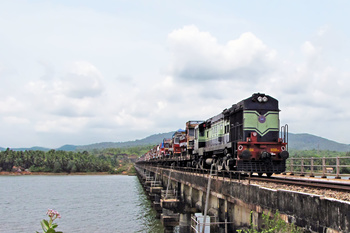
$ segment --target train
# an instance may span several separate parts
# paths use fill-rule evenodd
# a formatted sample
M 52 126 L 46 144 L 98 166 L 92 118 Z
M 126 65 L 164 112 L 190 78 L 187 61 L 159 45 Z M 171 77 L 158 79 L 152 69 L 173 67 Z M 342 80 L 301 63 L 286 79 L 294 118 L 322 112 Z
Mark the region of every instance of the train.
M 260 176 L 266 174 L 269 178 L 273 173 L 278 174 L 285 172 L 286 166 L 286 161 L 289 157 L 288 146 L 288 124 L 280 127 L 279 112 L 280 113 L 278 100 L 268 95 L 261 93 L 255 93 L 250 97 L 245 99 L 225 109 L 220 113 L 203 121 L 187 121 L 185 130 L 178 129 L 171 138 L 165 139 L 146 153 L 140 157 L 137 163 L 142 164 L 149 164 L 157 166 L 172 166 L 189 167 L 201 169 L 208 169 L 212 167 L 219 171 L 236 171 L 244 173 L 256 173 Z

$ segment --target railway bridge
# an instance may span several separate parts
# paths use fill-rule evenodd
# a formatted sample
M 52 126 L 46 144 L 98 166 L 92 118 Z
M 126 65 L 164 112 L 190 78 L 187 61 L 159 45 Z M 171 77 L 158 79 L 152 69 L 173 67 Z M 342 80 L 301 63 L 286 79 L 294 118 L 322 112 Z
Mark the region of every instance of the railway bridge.
M 211 232 L 235 232 L 239 229 L 249 228 L 253 225 L 259 228 L 263 225 L 263 216 L 278 211 L 282 220 L 303 228 L 307 232 L 322 232 L 326 233 L 350 232 L 350 202 L 327 198 L 322 196 L 299 192 L 284 190 L 277 190 L 265 188 L 258 185 L 251 184 L 248 180 L 243 180 L 239 177 L 233 179 L 232 174 L 225 176 L 204 172 L 195 172 L 188 170 L 179 170 L 171 168 L 162 168 L 136 164 L 138 176 L 150 198 L 154 207 L 158 212 L 167 232 L 172 232 L 175 226 L 179 227 L 179 232 L 202 232 L 201 224 L 208 226 Z M 200 213 L 202 220 L 196 217 L 195 213 Z M 206 216 L 211 216 L 209 220 Z

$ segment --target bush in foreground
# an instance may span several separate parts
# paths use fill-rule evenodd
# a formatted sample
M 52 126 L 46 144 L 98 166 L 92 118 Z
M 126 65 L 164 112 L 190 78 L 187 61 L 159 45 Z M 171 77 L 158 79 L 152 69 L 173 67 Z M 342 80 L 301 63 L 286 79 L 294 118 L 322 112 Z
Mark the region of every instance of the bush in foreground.
M 263 220 L 263 225 L 261 231 L 258 231 L 257 228 L 258 227 L 253 224 L 251 224 L 251 228 L 246 230 L 247 229 L 241 230 L 237 230 L 238 233 L 301 233 L 304 231 L 293 224 L 289 224 L 284 221 L 280 218 L 280 213 L 277 211 L 271 218 L 270 215 L 270 211 L 267 215 L 263 214 L 262 216 Z

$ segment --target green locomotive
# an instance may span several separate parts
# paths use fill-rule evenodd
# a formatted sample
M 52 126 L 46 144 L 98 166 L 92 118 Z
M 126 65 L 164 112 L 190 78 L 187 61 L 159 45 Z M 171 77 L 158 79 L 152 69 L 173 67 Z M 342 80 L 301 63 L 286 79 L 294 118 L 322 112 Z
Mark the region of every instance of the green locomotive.
M 285 171 L 285 162 L 289 155 L 287 148 L 287 125 L 282 128 L 282 135 L 280 138 L 280 130 L 278 101 L 270 96 L 259 93 L 255 93 L 250 97 L 224 110 L 219 114 L 203 122 L 196 127 L 195 132 L 195 147 L 193 152 L 197 167 L 205 168 L 212 164 L 216 166 L 218 170 L 222 169 L 249 172 L 255 172 L 261 175 L 265 173 L 269 176 L 273 173 L 280 173 Z

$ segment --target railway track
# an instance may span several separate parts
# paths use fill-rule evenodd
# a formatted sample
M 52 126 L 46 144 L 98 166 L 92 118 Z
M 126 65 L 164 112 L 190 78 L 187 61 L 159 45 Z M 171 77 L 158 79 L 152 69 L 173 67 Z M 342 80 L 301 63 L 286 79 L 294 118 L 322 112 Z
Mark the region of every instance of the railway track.
M 335 180 L 323 180 L 315 178 L 310 179 L 310 178 L 277 176 L 267 177 L 261 177 L 253 175 L 251 176 L 237 172 L 230 172 L 224 171 L 226 172 L 220 172 L 214 175 L 220 177 L 224 178 L 237 179 L 254 181 L 261 182 L 265 182 L 279 184 L 290 185 L 301 186 L 319 189 L 328 189 L 349 192 L 350 190 L 350 180 L 349 182 L 333 179 Z M 188 172 L 192 172 L 200 174 L 205 174 L 210 175 L 210 169 L 194 169 L 175 167 L 163 167 L 163 168 L 179 170 Z
M 275 183 L 281 184 L 292 185 L 304 186 L 316 188 L 329 189 L 343 191 L 350 191 L 350 183 L 348 182 L 344 182 L 336 180 L 328 180 L 312 179 L 298 178 L 276 177 L 272 177 L 268 178 L 264 177 L 251 176 L 249 179 L 252 181 L 259 181 Z

